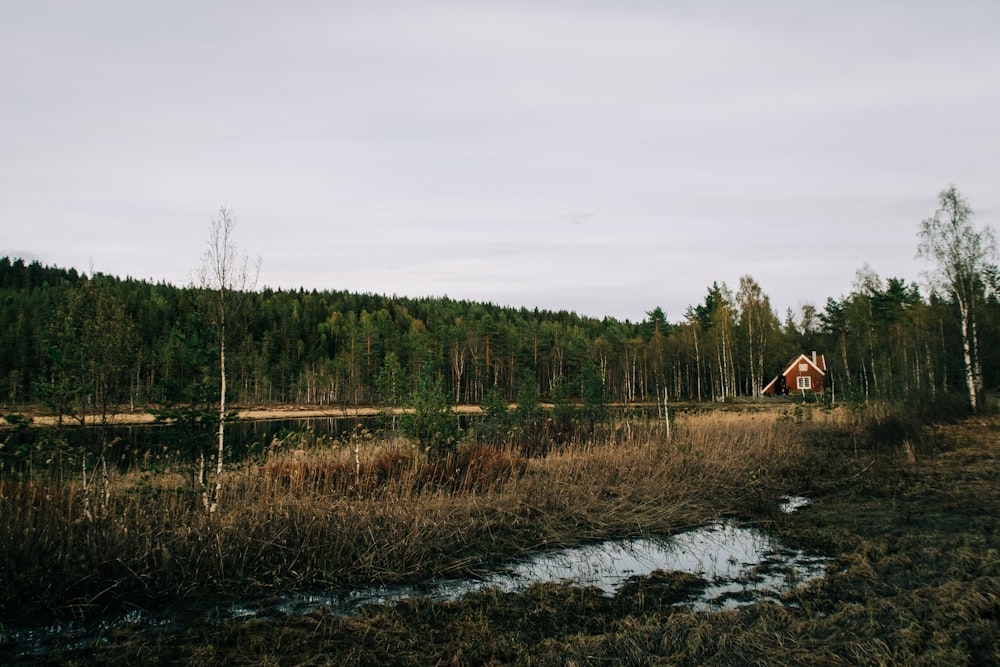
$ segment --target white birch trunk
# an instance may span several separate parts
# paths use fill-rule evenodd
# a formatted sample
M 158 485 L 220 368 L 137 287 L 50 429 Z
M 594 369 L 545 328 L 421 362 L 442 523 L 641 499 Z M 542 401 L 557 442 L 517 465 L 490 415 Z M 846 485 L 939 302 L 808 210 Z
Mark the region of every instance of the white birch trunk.
M 973 359 L 972 338 L 970 334 L 969 307 L 965 302 L 959 299 L 959 305 L 961 320 L 963 355 L 967 388 L 971 407 L 974 412 L 977 410 L 977 390 L 975 372 L 975 368 Z

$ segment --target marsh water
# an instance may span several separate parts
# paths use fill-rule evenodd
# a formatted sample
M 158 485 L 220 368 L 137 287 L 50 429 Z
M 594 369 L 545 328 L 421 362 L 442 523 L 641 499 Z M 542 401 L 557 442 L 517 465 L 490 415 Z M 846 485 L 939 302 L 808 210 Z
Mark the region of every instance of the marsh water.
M 782 594 L 823 575 L 828 559 L 784 547 L 758 530 L 727 521 L 721 521 L 667 539 L 647 538 L 616 540 L 570 548 L 546 551 L 479 578 L 432 581 L 414 585 L 376 586 L 344 591 L 285 594 L 273 609 L 286 614 L 305 614 L 320 608 L 328 608 L 337 613 L 350 614 L 369 604 L 385 604 L 416 597 L 451 602 L 471 593 L 489 589 L 518 593 L 537 583 L 563 583 L 576 586 L 597 588 L 607 595 L 613 595 L 629 581 L 648 576 L 657 571 L 678 571 L 693 574 L 707 582 L 700 594 L 682 603 L 700 611 L 738 607 L 769 599 L 780 602 Z M 231 616 L 251 616 L 261 613 L 257 608 L 236 605 L 231 609 Z
M 15 644 L 21 653 L 43 653 L 56 646 L 81 646 L 99 643 L 111 629 L 128 624 L 138 629 L 180 629 L 196 623 L 230 621 L 243 618 L 303 615 L 323 608 L 349 616 L 368 604 L 389 604 L 416 597 L 439 601 L 452 601 L 488 588 L 516 594 L 537 583 L 559 583 L 599 589 L 603 594 L 613 595 L 627 582 L 661 571 L 680 571 L 695 575 L 705 582 L 699 593 L 680 603 L 699 611 L 739 607 L 769 599 L 782 604 L 782 594 L 823 576 L 830 559 L 788 548 L 760 529 L 727 520 L 721 520 L 665 538 L 648 537 L 614 540 L 566 548 L 545 550 L 476 577 L 433 580 L 407 585 L 378 585 L 349 589 L 283 593 L 259 600 L 247 600 L 212 606 L 138 609 L 89 624 L 74 622 L 35 628 L 6 628 L 3 641 Z M 808 503 L 805 498 L 786 498 L 781 510 L 792 512 Z
M 23 450 L 21 467 L 30 468 L 30 456 L 36 456 L 35 465 L 59 455 L 87 453 L 92 456 L 105 452 L 110 465 L 112 461 L 123 470 L 152 464 L 161 459 L 188 455 L 200 448 L 213 452 L 218 427 L 210 420 L 199 424 L 158 423 L 94 425 L 80 426 L 68 422 L 61 428 L 25 428 L 6 431 L 5 446 L 9 451 Z M 398 428 L 398 420 L 385 415 L 321 416 L 239 419 L 226 427 L 226 449 L 228 458 L 233 461 L 266 454 L 291 436 L 306 437 L 329 442 L 343 442 L 360 435 L 368 435 Z M 456 414 L 454 418 L 462 429 L 474 428 L 482 416 L 474 414 Z M 648 419 L 656 414 L 654 410 L 630 408 L 621 412 L 637 419 Z M 8 464 L 8 472 L 16 471 L 18 467 L 12 459 Z

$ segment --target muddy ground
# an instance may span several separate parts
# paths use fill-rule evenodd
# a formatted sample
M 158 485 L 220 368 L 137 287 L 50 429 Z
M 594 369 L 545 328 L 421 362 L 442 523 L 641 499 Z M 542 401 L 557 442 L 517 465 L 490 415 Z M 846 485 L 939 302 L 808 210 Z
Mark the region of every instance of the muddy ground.
M 699 613 L 683 603 L 703 583 L 691 575 L 661 573 L 635 582 L 611 598 L 589 589 L 556 585 L 537 586 L 522 594 L 478 593 L 457 602 L 437 603 L 413 600 L 392 606 L 370 607 L 350 618 L 322 610 L 303 617 L 279 617 L 201 625 L 180 631 L 138 632 L 126 626 L 113 630 L 100 644 L 68 648 L 42 656 L 18 656 L 0 651 L 0 662 L 53 664 L 332 665 L 833 665 L 1000 665 L 1000 419 L 989 418 L 924 429 L 919 438 L 858 447 L 837 434 L 812 445 L 826 451 L 824 475 L 808 476 L 812 504 L 791 515 L 744 517 L 775 532 L 787 544 L 834 557 L 826 577 L 784 597 L 782 604 L 764 603 L 734 610 Z

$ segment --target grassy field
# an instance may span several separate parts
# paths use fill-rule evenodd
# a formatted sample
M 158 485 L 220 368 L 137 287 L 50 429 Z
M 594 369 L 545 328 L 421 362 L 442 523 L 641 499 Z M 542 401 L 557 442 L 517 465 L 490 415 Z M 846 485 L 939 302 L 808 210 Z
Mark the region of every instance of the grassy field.
M 289 589 L 467 574 L 538 548 L 620 536 L 670 533 L 726 515 L 756 522 L 792 545 L 835 557 L 827 577 L 785 596 L 784 605 L 765 603 L 731 611 L 699 612 L 677 605 L 696 583 L 691 575 L 664 573 L 633 583 L 613 597 L 573 586 L 539 585 L 520 595 L 485 591 L 448 604 L 414 600 L 345 617 L 321 610 L 307 616 L 203 624 L 177 631 L 139 632 L 127 626 L 115 628 L 101 645 L 69 647 L 42 656 L 22 657 L 0 645 L 0 660 L 76 664 L 522 664 L 526 665 L 767 664 L 1000 664 L 1000 555 L 997 536 L 1000 525 L 1000 421 L 992 417 L 921 429 L 893 415 L 861 416 L 806 409 L 802 412 L 690 413 L 678 417 L 669 440 L 659 424 L 619 423 L 590 444 L 571 444 L 532 459 L 512 450 L 469 448 L 451 461 L 418 460 L 403 445 L 371 439 L 351 444 L 297 442 L 265 460 L 240 464 L 226 472 L 222 512 L 210 517 L 185 482 L 185 471 L 165 469 L 114 474 L 105 489 L 76 479 L 53 483 L 0 480 L 1 618 L 8 624 L 29 615 L 41 619 L 200 599 L 223 599 Z M 816 502 L 792 515 L 776 511 L 781 494 L 810 495 Z

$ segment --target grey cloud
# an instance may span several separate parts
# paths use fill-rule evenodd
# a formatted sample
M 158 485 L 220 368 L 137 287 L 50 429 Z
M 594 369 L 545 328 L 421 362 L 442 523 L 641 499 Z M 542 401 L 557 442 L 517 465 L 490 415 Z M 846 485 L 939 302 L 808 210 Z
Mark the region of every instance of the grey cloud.
M 198 264 L 211 214 L 225 201 L 236 208 L 242 245 L 265 258 L 261 283 L 411 294 L 439 293 L 637 318 L 656 304 L 676 318 L 713 282 L 754 274 L 778 309 L 841 294 L 864 261 L 884 275 L 918 276 L 913 256 L 917 223 L 933 211 L 935 193 L 953 181 L 969 198 L 981 224 L 999 222 L 996 116 L 1000 110 L 1000 45 L 994 35 L 1000 8 L 985 2 L 802 3 L 771 0 L 761 3 L 564 2 L 290 3 L 67 3 L 42 1 L 5 7 L 0 25 L 0 84 L 12 103 L 0 108 L 0 174 L 0 217 L 5 223 L 5 244 L 84 270 L 92 256 L 99 270 L 177 280 Z M 787 254 L 801 237 L 813 241 L 814 269 Z

